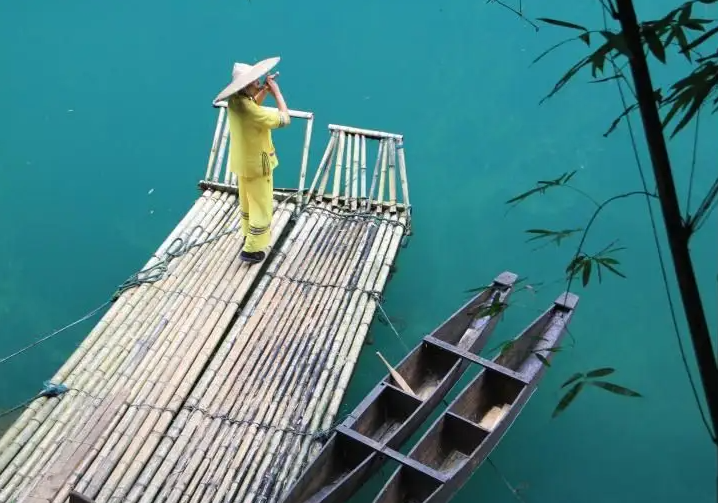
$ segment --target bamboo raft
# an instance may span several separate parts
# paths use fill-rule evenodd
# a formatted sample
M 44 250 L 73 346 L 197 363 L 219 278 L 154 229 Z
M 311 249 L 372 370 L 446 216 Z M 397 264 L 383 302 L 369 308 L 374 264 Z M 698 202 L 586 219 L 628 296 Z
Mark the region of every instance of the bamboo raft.
M 224 103 L 220 107 L 205 178 L 200 181 L 201 194 L 136 277 L 136 284 L 118 293 L 115 302 L 50 381 L 67 385 L 69 391 L 57 397 L 36 399 L 0 438 L 0 501 L 60 503 L 65 501 L 126 502 L 164 502 L 277 501 L 299 475 L 298 470 L 317 454 L 327 431 L 338 421 L 337 413 L 397 254 L 410 230 L 411 215 L 402 135 L 329 124 L 329 140 L 310 187 L 304 190 L 314 116 L 309 112 L 291 111 L 292 117 L 306 120 L 298 190 L 276 189 L 270 254 L 263 264 L 248 266 L 237 259 L 243 239 L 238 229 L 237 180 L 227 167 L 228 127 Z M 367 175 L 367 141 L 376 144 L 376 160 L 370 181 Z

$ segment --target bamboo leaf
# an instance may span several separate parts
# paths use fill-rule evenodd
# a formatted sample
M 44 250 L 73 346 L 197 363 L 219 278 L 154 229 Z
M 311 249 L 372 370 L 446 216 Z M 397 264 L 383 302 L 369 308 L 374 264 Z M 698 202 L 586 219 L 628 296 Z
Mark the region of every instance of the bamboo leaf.
M 550 241 L 560 245 L 562 240 L 582 230 L 580 227 L 576 229 L 566 229 L 558 231 L 549 230 L 545 229 L 531 229 L 524 231 L 528 233 L 537 234 L 526 241 L 528 242 L 545 238 L 551 238 Z
M 585 377 L 585 374 L 581 373 L 574 373 L 568 380 L 562 384 L 561 388 L 564 388 L 570 384 L 583 377 Z
M 591 260 L 585 260 L 583 263 L 583 268 L 582 281 L 584 288 L 589 283 L 591 268 L 591 264 L 592 264 Z
M 666 58 L 665 49 L 662 43 L 656 33 L 652 28 L 645 28 L 643 33 L 646 42 L 651 52 L 657 59 L 663 63 L 666 63 Z
M 539 359 L 544 366 L 550 367 L 551 365 L 547 359 L 542 355 L 538 353 L 534 353 L 534 354 L 538 360 Z
M 615 129 L 623 118 L 625 117 L 638 107 L 638 103 L 634 103 L 627 108 L 614 120 L 609 128 L 603 135 L 605 137 L 609 136 Z
M 704 26 L 700 23 L 695 20 L 690 20 L 683 23 L 684 24 L 682 25 L 691 30 L 704 32 L 705 30 Z
M 558 26 L 586 31 L 589 31 L 585 27 L 572 23 L 564 21 L 548 18 L 536 18 L 540 21 L 542 21 L 548 24 L 552 24 Z
M 590 46 L 590 34 L 587 32 L 579 36 L 579 40 L 580 39 L 588 46 Z
M 693 4 L 690 2 L 686 2 L 682 8 L 678 19 L 679 22 L 684 23 L 689 20 L 692 13 L 692 8 Z
M 597 369 L 591 371 L 586 374 L 586 377 L 589 378 L 601 377 L 609 375 L 615 372 L 615 368 L 606 367 L 605 368 L 601 368 Z
M 491 287 L 489 286 L 491 285 L 484 285 L 478 287 L 465 290 L 465 293 L 477 293 L 481 291 L 483 291 Z
M 675 25 L 673 29 L 675 36 L 678 41 L 680 48 L 681 46 L 681 51 L 690 62 L 691 60 L 690 48 L 688 43 L 687 38 L 683 29 Z
M 590 83 L 601 83 L 613 80 L 620 79 L 621 75 L 616 74 L 611 76 L 602 78 L 600 79 L 595 79 L 588 82 Z
M 611 383 L 603 381 L 591 381 L 590 384 L 601 388 L 613 393 L 624 396 L 631 397 L 643 397 L 640 393 L 624 387 Z
M 575 383 L 573 387 L 564 395 L 557 405 L 552 415 L 552 419 L 556 417 L 568 407 L 575 399 L 583 388 L 585 384 L 582 380 L 579 382 Z

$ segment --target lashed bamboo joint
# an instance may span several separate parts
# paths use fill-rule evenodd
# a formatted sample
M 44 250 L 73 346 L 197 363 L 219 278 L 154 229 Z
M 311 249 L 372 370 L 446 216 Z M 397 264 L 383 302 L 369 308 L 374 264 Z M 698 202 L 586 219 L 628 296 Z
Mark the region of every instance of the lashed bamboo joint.
M 123 502 L 277 501 L 296 478 L 301 467 L 318 452 L 326 433 L 339 421 L 338 410 L 401 243 L 410 230 L 410 207 L 401 135 L 330 125 L 330 138 L 309 189 L 304 189 L 313 121 L 312 113 L 292 111 L 292 116 L 306 121 L 297 190 L 276 190 L 270 254 L 263 265 L 247 266 L 236 258 L 244 240 L 238 230 L 237 180 L 227 167 L 229 135 L 225 109 L 221 104 L 201 195 L 138 275 L 120 289 L 113 305 L 51 380 L 69 386 L 64 396 L 36 399 L 0 438 L 0 501 L 59 503 L 82 497 L 98 503 Z M 367 139 L 377 140 L 376 162 L 370 184 L 366 173 Z M 397 193 L 397 170 L 401 192 Z

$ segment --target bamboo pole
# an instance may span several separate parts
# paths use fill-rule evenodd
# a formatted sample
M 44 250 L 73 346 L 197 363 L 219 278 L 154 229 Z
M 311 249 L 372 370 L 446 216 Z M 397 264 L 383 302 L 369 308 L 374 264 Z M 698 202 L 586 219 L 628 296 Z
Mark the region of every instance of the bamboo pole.
M 409 188 L 407 175 L 406 170 L 405 154 L 403 142 L 400 142 L 397 147 L 398 159 L 401 181 L 402 188 L 403 202 L 406 207 L 410 206 L 409 192 Z
M 345 135 L 344 131 L 341 131 L 339 137 L 339 144 L 336 159 L 334 180 L 333 181 L 333 194 L 332 207 L 338 207 L 338 199 L 340 195 L 340 185 L 342 168 L 342 164 L 344 152 L 346 135 Z
M 353 162 L 351 171 L 352 175 L 352 187 L 350 201 L 350 207 L 352 211 L 356 211 L 357 207 L 358 189 L 359 154 L 362 147 L 363 136 L 355 136 L 353 156 Z
M 369 210 L 373 202 L 374 194 L 379 173 L 381 160 L 386 147 L 386 143 L 384 140 L 380 140 L 377 155 L 377 157 L 372 177 L 372 181 L 366 203 L 366 209 Z M 377 204 L 377 207 L 380 207 L 380 204 Z
M 330 131 L 337 131 L 349 134 L 358 134 L 363 135 L 369 138 L 381 140 L 386 139 L 402 140 L 403 136 L 399 134 L 390 133 L 381 131 L 345 126 L 341 125 L 329 124 L 328 127 Z
M 228 116 L 225 122 L 221 139 L 219 152 L 214 169 L 214 172 L 212 177 L 212 181 L 218 182 L 220 177 L 224 159 L 225 151 L 226 150 L 229 138 L 229 118 Z
M 67 394 L 66 395 L 61 403 L 61 407 L 56 408 L 53 412 L 55 413 L 55 418 L 53 427 L 48 432 L 48 429 L 53 422 L 53 421 L 44 420 L 38 435 L 39 436 L 43 437 L 40 448 L 31 444 L 29 449 L 33 454 L 35 460 L 42 454 L 50 440 L 51 439 L 57 436 L 52 432 L 62 428 L 63 424 L 67 423 L 74 418 L 75 413 L 81 413 L 77 411 L 82 411 L 83 407 L 77 407 L 75 401 L 69 400 Z M 104 379 L 105 373 L 101 372 L 99 376 L 95 373 L 90 377 L 95 378 L 90 383 L 85 385 L 85 391 L 90 393 L 92 395 L 98 395 L 102 392 L 103 384 L 109 385 L 113 384 Z M 133 362 L 132 357 L 133 356 L 132 351 L 139 350 L 136 342 L 132 350 L 125 350 L 125 354 L 128 354 L 129 357 L 124 359 L 122 362 L 125 367 L 124 372 L 127 373 L 127 364 L 132 365 Z M 71 404 L 75 405 L 74 409 L 62 411 L 62 406 Z M 86 407 L 84 413 L 86 415 L 92 411 L 92 406 Z M 196 253 L 196 249 L 191 251 L 187 254 L 191 257 Z M 145 321 L 145 327 L 151 330 L 151 327 L 148 326 L 149 321 Z M 32 459 L 30 463 L 25 463 L 24 468 L 27 469 L 32 462 Z M 140 314 L 140 321 L 142 321 L 142 311 Z M 120 366 L 120 374 L 124 371 Z M 63 415 L 58 414 L 58 412 L 63 412 Z M 103 371 L 102 366 L 98 370 Z M 67 393 L 73 394 L 73 390 Z M 96 379 L 100 379 L 98 384 Z M 222 199 L 227 199 L 226 197 L 222 197 Z M 119 334 L 115 333 L 116 337 Z M 124 325 L 126 328 L 127 324 Z M 50 454 L 51 451 L 47 453 Z
M 301 201 L 301 195 L 303 191 L 305 183 L 307 171 L 309 150 L 310 146 L 314 119 L 313 116 L 308 119 L 305 130 L 305 135 L 302 153 L 302 158 L 300 168 L 300 175 L 296 202 L 298 205 Z
M 324 167 L 323 174 L 321 178 L 321 183 L 319 189 L 315 198 L 315 203 L 321 203 L 325 198 L 324 194 L 328 183 L 330 172 L 330 168 L 329 163 L 334 161 L 338 155 L 338 136 L 336 136 L 337 140 L 334 145 L 331 155 L 330 160 L 327 161 L 327 165 Z
M 389 143 L 389 171 L 388 175 L 389 187 L 389 207 L 390 213 L 396 213 L 396 157 L 395 140 L 390 138 Z
M 226 108 L 220 108 L 218 115 L 216 126 L 214 134 L 211 148 L 206 172 L 205 179 L 209 179 L 216 156 L 220 133 L 223 125 L 226 112 Z
M 362 204 L 359 206 L 362 207 L 366 202 L 366 188 L 367 190 L 366 181 L 366 136 L 362 135 L 361 138 L 361 176 L 360 174 L 361 182 L 361 200 Z
M 350 134 L 351 135 L 347 135 L 346 156 L 344 163 L 344 189 L 343 193 L 346 201 L 349 201 L 351 197 L 351 189 L 352 185 L 351 180 L 352 154 L 352 146 L 354 137 Z
M 230 184 L 232 172 L 231 169 L 231 146 L 230 144 L 230 148 L 227 153 L 227 163 L 226 168 L 224 174 L 224 179 L 223 183 L 226 184 Z
M 46 442 L 49 438 L 47 428 L 50 421 L 64 414 L 66 408 L 74 404 L 73 396 L 78 394 L 72 389 L 64 394 L 58 406 L 46 409 L 46 413 L 42 418 L 37 418 L 37 427 L 22 431 L 27 437 L 22 444 L 23 452 L 18 450 L 18 446 L 12 446 L 2 454 L 9 457 L 16 455 L 13 460 L 15 470 L 23 462 L 28 453 L 37 453 L 37 449 L 33 442 L 32 438 L 40 437 Z M 79 388 L 92 391 L 94 382 L 90 380 L 90 385 L 86 384 L 88 379 L 98 378 L 97 372 L 102 376 L 105 370 L 114 370 L 122 359 L 109 362 L 115 366 L 107 369 L 107 366 L 97 368 L 95 355 L 89 352 L 83 363 L 90 369 L 95 369 L 94 373 L 90 374 L 83 368 L 78 374 L 77 379 L 64 379 L 70 388 Z M 131 311 L 135 316 L 142 316 L 146 300 L 151 300 L 155 291 L 151 291 L 148 297 L 141 295 L 137 292 L 132 298 L 139 301 L 137 308 Z M 116 331 L 112 334 L 106 336 L 115 338 L 124 336 L 128 325 L 134 318 L 130 317 L 124 319 Z M 0 487 L 4 486 L 7 481 L 7 477 L 14 469 L 4 471 L 0 477 Z M 145 284 L 136 289 L 143 294 L 151 287 Z M 195 216 L 199 219 L 204 216 L 204 212 L 200 212 Z M 227 199 L 223 196 L 218 196 L 220 200 Z M 172 272 L 171 267 L 168 273 L 171 277 Z M 187 235 L 186 231 L 181 236 Z M 127 339 L 119 339 L 123 342 Z
M 377 199 L 377 213 L 382 213 L 384 208 L 384 204 L 385 185 L 387 162 L 389 146 L 385 140 L 384 147 L 382 151 L 381 168 L 379 180 Z
M 327 170 L 331 159 L 331 156 L 334 151 L 337 139 L 337 133 L 332 133 L 326 147 L 318 167 L 311 185 L 307 193 L 306 201 L 308 204 L 312 193 L 313 193 L 321 176 L 323 179 L 324 171 Z

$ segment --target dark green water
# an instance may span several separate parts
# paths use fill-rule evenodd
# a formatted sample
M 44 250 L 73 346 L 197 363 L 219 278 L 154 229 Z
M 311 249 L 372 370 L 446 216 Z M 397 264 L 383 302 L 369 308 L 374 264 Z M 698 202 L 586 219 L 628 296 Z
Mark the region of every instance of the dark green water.
M 600 136 L 621 109 L 616 87 L 574 83 L 541 107 L 537 103 L 585 49 L 577 43 L 531 67 L 537 54 L 566 35 L 561 29 L 535 31 L 498 6 L 470 0 L 437 1 L 291 2 L 285 0 L 98 2 L 4 2 L 0 8 L 0 188 L 0 344 L 2 356 L 75 319 L 104 301 L 127 276 L 140 267 L 197 197 L 196 181 L 203 176 L 216 118 L 210 102 L 229 77 L 232 62 L 282 55 L 280 82 L 290 107 L 317 114 L 310 166 L 318 164 L 330 122 L 404 133 L 416 234 L 400 255 L 397 272 L 388 287 L 385 309 L 398 322 L 403 342 L 410 346 L 468 299 L 465 290 L 486 282 L 505 269 L 546 284 L 534 294 L 522 293 L 497 331 L 497 341 L 518 331 L 562 292 L 562 272 L 576 244 L 532 250 L 523 232 L 526 228 L 570 228 L 584 225 L 593 210 L 588 199 L 564 190 L 529 201 L 506 215 L 505 200 L 543 180 L 576 169 L 575 184 L 598 200 L 641 187 L 626 126 L 607 139 Z M 620 201 L 601 214 L 587 243 L 592 252 L 619 238 L 626 281 L 611 275 L 585 289 L 575 285 L 582 301 L 571 327 L 576 346 L 560 355 L 540 389 L 492 456 L 504 476 L 522 490 L 526 502 L 715 502 L 716 459 L 690 391 L 673 330 L 644 198 Z M 94 320 L 73 329 L 0 367 L 0 409 L 31 396 L 68 356 L 91 327 Z M 590 389 L 560 418 L 550 419 L 563 381 L 573 373 L 604 366 L 617 368 L 613 381 L 641 392 L 643 399 L 628 399 Z M 362 355 L 343 408 L 352 408 L 383 372 L 374 350 L 397 362 L 405 353 L 404 345 L 383 325 L 376 323 L 372 332 L 375 344 Z M 691 245 L 711 326 L 716 334 L 716 216 Z M 531 15 L 566 18 L 596 28 L 602 27 L 597 1 L 561 0 L 546 6 L 524 1 Z M 456 501 L 516 501 L 487 463 L 457 496 Z M 692 208 L 714 177 L 716 122 L 702 121 Z M 301 127 L 276 136 L 282 162 L 276 176 L 278 186 L 296 186 Z M 670 144 L 682 201 L 687 193 L 694 131 L 689 129 Z M 664 12 L 675 2 L 638 2 L 641 17 Z M 658 79 L 675 79 L 685 68 L 679 64 L 658 71 Z M 376 481 L 355 499 L 366 502 L 377 488 Z M 684 321 L 679 310 L 680 331 L 690 352 Z M 656 207 L 660 236 L 664 244 L 660 210 Z M 646 149 L 638 142 L 647 171 Z M 669 267 L 672 293 L 679 300 Z

